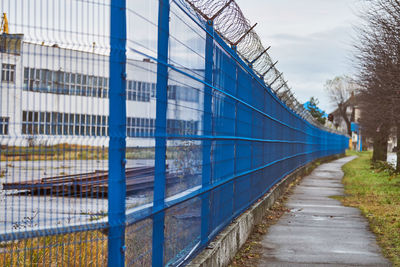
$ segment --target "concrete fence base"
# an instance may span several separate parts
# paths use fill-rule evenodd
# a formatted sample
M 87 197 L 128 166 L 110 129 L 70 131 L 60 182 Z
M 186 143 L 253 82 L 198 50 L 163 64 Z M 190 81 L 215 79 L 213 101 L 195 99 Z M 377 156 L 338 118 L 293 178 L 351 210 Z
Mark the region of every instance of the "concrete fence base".
M 237 218 L 219 234 L 217 236 L 214 240 L 210 242 L 209 246 L 205 249 L 186 266 L 192 267 L 227 266 L 251 234 L 254 226 L 261 223 L 263 218 L 267 211 L 275 202 L 281 196 L 286 192 L 290 184 L 297 179 L 304 176 L 312 171 L 316 167 L 314 163 L 321 163 L 330 161 L 345 156 L 342 154 L 319 159 L 299 168 L 284 178 L 267 193 L 263 197 Z

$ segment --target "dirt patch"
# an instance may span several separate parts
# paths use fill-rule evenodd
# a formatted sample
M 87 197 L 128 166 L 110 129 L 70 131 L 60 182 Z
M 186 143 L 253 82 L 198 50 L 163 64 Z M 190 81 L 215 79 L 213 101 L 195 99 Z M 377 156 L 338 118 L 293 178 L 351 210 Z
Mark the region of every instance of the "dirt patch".
M 268 233 L 268 230 L 270 226 L 275 224 L 283 214 L 290 211 L 285 205 L 285 204 L 289 197 L 292 193 L 295 185 L 296 185 L 300 182 L 301 178 L 298 178 L 295 182 L 291 183 L 286 191 L 274 204 L 265 214 L 261 223 L 255 226 L 251 234 L 246 242 L 239 251 L 229 265 L 229 267 L 245 267 L 256 266 L 261 256 L 262 249 L 261 241 L 264 235 Z

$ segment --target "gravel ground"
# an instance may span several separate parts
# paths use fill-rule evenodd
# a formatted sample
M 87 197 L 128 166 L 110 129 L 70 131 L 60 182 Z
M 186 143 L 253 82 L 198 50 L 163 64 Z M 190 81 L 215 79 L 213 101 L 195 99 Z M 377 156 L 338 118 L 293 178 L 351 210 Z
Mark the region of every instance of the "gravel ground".
M 45 227 L 64 226 L 72 224 L 89 222 L 101 219 L 105 216 L 108 209 L 108 199 L 102 199 L 79 197 L 34 196 L 14 190 L 2 190 L 3 183 L 17 182 L 22 181 L 29 181 L 47 177 L 51 177 L 61 175 L 85 173 L 97 170 L 107 170 L 108 166 L 108 160 L 69 160 L 67 161 L 26 161 L 0 162 L 1 170 L 5 171 L 0 179 L 0 223 L 0 232 L 10 232 L 14 230 L 30 229 L 40 227 Z M 137 206 L 149 202 L 151 198 L 148 194 L 141 193 L 127 198 L 127 207 Z M 154 160 L 128 160 L 127 167 L 144 166 L 154 166 Z

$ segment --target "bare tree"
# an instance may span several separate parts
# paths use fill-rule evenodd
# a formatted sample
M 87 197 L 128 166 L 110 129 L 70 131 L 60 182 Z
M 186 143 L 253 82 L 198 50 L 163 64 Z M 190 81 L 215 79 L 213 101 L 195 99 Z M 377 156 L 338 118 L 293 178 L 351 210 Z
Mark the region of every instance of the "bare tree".
M 347 129 L 347 133 L 351 136 L 351 121 L 354 116 L 354 103 L 350 99 L 354 93 L 356 88 L 356 84 L 347 76 L 338 76 L 331 80 L 328 80 L 325 85 L 325 89 L 327 92 L 332 103 L 334 104 L 343 120 L 345 121 Z
M 357 51 L 356 60 L 359 71 L 357 82 L 360 87 L 360 104 L 362 111 L 362 124 L 363 130 L 369 134 L 374 140 L 374 151 L 373 160 L 386 160 L 387 145 L 387 141 L 391 128 L 397 128 L 397 139 L 400 139 L 400 0 L 370 0 L 368 9 L 366 9 L 362 15 L 365 23 L 362 27 L 358 28 L 359 36 L 359 42 L 355 46 Z M 397 161 L 397 170 L 400 171 L 400 151 L 398 148 Z

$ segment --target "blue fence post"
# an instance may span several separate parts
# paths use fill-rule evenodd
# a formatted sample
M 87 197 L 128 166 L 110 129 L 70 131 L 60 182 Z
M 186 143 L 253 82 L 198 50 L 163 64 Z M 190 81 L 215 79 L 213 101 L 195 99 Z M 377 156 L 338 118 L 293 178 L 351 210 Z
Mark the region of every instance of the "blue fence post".
M 125 256 L 125 204 L 126 190 L 125 167 L 126 161 L 125 157 L 126 139 L 126 101 L 125 97 L 126 79 L 126 0 L 111 0 L 110 41 L 111 46 L 109 71 L 110 75 L 109 112 L 109 132 L 110 136 L 109 147 L 109 169 L 108 192 L 108 216 L 109 224 L 108 247 L 108 265 L 113 267 L 124 266 Z
M 207 30 L 206 37 L 205 60 L 205 82 L 212 85 L 213 77 L 213 42 L 214 33 L 213 22 L 208 20 L 206 30 Z M 203 111 L 204 115 L 203 120 L 203 135 L 212 135 L 212 87 L 205 85 L 204 90 L 204 102 Z M 202 169 L 202 187 L 205 188 L 209 186 L 211 182 L 211 140 L 205 139 L 202 143 L 202 160 L 203 164 Z M 205 245 L 208 241 L 209 228 L 210 222 L 209 192 L 202 195 L 201 225 L 201 245 Z
M 166 64 L 168 60 L 169 19 L 169 15 L 170 7 L 169 0 L 159 0 L 158 28 L 157 65 L 156 105 L 156 109 L 155 150 L 155 163 L 154 192 L 153 211 L 154 209 L 153 226 L 152 253 L 152 266 L 163 266 L 164 252 L 164 208 L 166 185 L 166 155 L 167 113 L 168 97 L 167 99 L 168 77 L 168 68 Z

